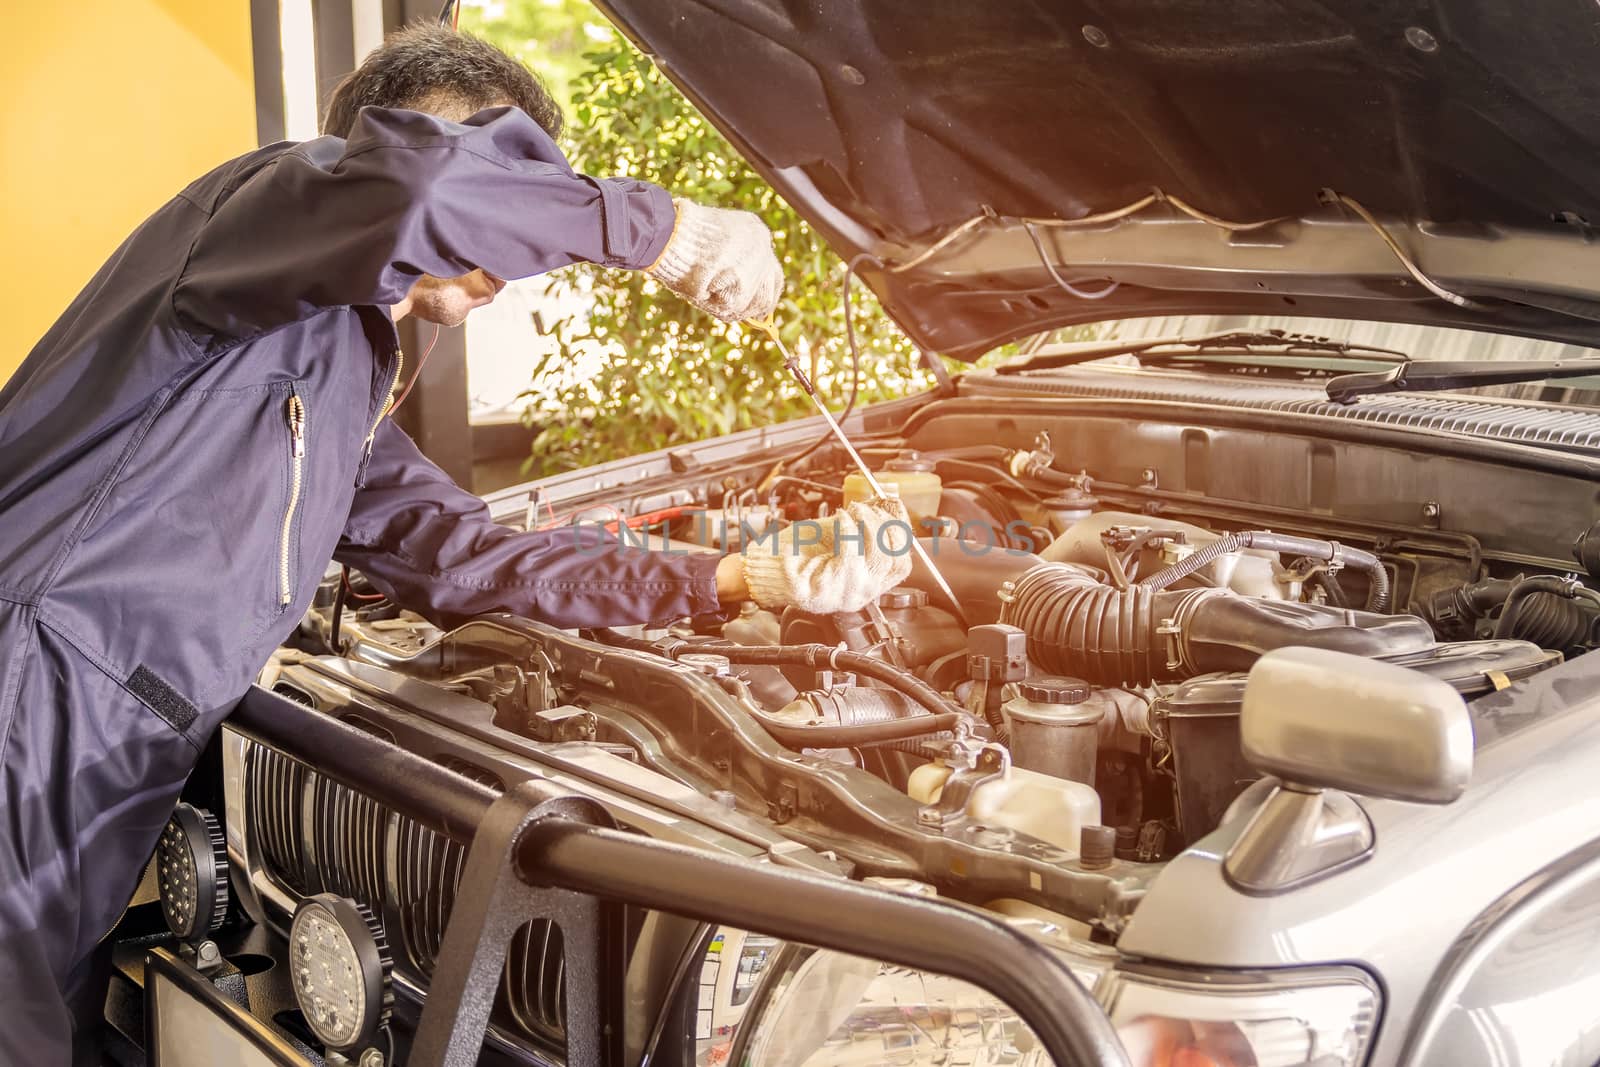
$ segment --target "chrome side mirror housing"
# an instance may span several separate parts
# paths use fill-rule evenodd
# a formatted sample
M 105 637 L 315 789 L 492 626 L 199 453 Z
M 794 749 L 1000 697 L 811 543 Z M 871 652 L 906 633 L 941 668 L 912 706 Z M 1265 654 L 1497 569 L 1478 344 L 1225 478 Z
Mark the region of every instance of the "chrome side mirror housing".
M 1441 680 L 1405 668 L 1344 653 L 1310 648 L 1284 648 L 1265 654 L 1249 672 L 1241 716 L 1241 743 L 1246 760 L 1264 773 L 1301 786 L 1342 790 L 1363 795 L 1418 803 L 1445 804 L 1456 800 L 1467 787 L 1473 763 L 1473 731 L 1466 704 L 1454 688 Z
M 1449 684 L 1418 672 L 1344 653 L 1308 648 L 1284 648 L 1265 654 L 1249 673 L 1241 717 L 1241 744 L 1247 761 L 1277 782 L 1265 781 L 1240 798 L 1260 801 L 1224 861 L 1224 873 L 1237 888 L 1256 895 L 1280 892 L 1320 879 L 1362 861 L 1375 847 L 1371 823 L 1351 793 L 1419 803 L 1448 804 L 1460 796 L 1469 782 L 1473 760 L 1473 732 L 1465 702 Z

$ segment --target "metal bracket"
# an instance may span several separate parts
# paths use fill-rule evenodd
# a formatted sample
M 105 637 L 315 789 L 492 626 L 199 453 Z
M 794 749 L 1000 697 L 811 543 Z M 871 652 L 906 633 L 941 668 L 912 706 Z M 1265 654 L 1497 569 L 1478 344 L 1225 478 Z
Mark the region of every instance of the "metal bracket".
M 1224 878 L 1241 892 L 1254 896 L 1271 896 L 1314 882 L 1360 863 L 1372 856 L 1376 839 L 1371 821 L 1357 800 L 1344 793 L 1269 779 L 1263 779 L 1235 803 L 1241 811 L 1250 803 L 1258 804 L 1241 834 L 1223 858 Z
M 209 977 L 224 968 L 227 963 L 215 941 L 208 938 L 190 946 L 184 945 L 179 954 L 187 957 L 199 972 Z
M 968 805 L 975 789 L 984 782 L 1006 773 L 1010 765 L 1009 756 L 1005 749 L 997 745 L 988 745 L 979 752 L 972 767 L 959 769 L 947 780 L 936 801 L 919 809 L 918 821 L 921 825 L 946 829 L 966 819 Z
M 415 1067 L 470 1067 L 478 1062 L 510 944 L 517 929 L 531 919 L 545 918 L 561 928 L 564 952 L 566 1063 L 569 1067 L 600 1067 L 621 1062 L 621 1035 L 606 1023 L 622 1017 L 620 977 L 626 968 L 619 906 L 582 893 L 531 886 L 522 880 L 518 856 L 526 832 L 545 818 L 612 828 L 616 825 L 598 804 L 575 796 L 550 798 L 550 785 L 534 780 L 516 785 L 492 804 L 474 835 L 408 1062 Z
M 1182 663 L 1180 652 L 1180 645 L 1182 634 L 1182 628 L 1175 618 L 1165 617 L 1160 619 L 1155 629 L 1156 634 L 1166 639 L 1168 649 L 1166 666 L 1169 671 L 1180 669 Z
M 249 989 L 243 973 L 224 956 L 216 942 L 208 938 L 192 945 L 179 944 L 177 956 L 190 965 L 221 994 L 248 1011 L 250 1007 Z
M 597 730 L 597 718 L 592 711 L 574 707 L 559 707 L 537 712 L 531 720 L 532 732 L 537 740 L 549 742 L 591 741 L 595 738 Z
M 257 686 L 237 706 L 227 727 L 251 743 L 271 746 L 445 836 L 467 841 L 470 827 L 482 827 L 474 842 L 421 1023 L 430 1045 L 414 1044 L 408 1062 L 416 1067 L 474 1063 L 479 1049 L 466 1047 L 461 1032 L 483 1034 L 507 937 L 535 906 L 497 922 L 496 910 L 540 898 L 519 894 L 516 879 L 539 881 L 608 903 L 588 928 L 557 915 L 567 942 L 616 934 L 617 904 L 669 911 L 684 918 L 739 927 L 774 937 L 944 974 L 975 984 L 1007 1004 L 1031 1030 L 1054 1063 L 1101 1067 L 1128 1067 L 1129 1059 L 1109 1019 L 1064 959 L 1048 944 L 984 911 L 944 899 L 919 899 L 847 879 L 668 842 L 600 825 L 592 801 L 573 801 L 556 782 L 531 778 L 503 796 L 420 756 Z M 620 1062 L 620 1049 L 609 1061 L 598 1057 L 619 1039 L 601 1020 L 619 1018 L 621 988 L 599 986 L 593 961 L 615 958 L 618 936 L 609 950 L 574 948 L 567 960 L 570 1004 L 598 996 L 590 1021 L 568 1017 L 570 1067 Z M 1128 897 L 1107 897 L 1122 915 Z

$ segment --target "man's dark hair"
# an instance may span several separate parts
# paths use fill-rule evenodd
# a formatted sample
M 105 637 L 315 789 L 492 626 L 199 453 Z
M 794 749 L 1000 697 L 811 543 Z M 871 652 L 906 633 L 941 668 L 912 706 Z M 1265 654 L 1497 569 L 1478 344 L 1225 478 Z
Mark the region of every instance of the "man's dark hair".
M 436 24 L 418 23 L 394 32 L 333 90 L 323 124 L 323 132 L 347 138 L 362 107 L 372 106 L 413 110 L 460 120 L 487 107 L 510 104 L 522 109 L 553 137 L 559 136 L 563 121 L 561 112 L 540 79 L 515 59 L 486 41 Z

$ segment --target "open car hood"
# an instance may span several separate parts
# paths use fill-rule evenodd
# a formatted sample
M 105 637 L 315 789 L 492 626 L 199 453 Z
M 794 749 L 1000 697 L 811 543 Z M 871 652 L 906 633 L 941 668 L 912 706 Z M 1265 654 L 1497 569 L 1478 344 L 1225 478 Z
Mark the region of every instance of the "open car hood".
M 1137 315 L 1205 312 L 1295 314 L 1397 320 L 1509 331 L 1580 343 L 1600 343 L 1600 191 L 1600 7 L 1592 0 L 1554 0 L 1531 6 L 1492 0 L 1390 0 L 1344 5 L 1308 0 L 1192 0 L 966 3 L 839 0 L 601 0 L 602 7 L 841 254 L 906 265 L 974 216 L 990 214 L 908 270 L 865 264 L 860 272 L 919 344 L 969 358 L 1000 342 L 1051 326 Z M 1367 207 L 1422 273 L 1469 300 L 1464 308 L 1428 292 L 1369 223 L 1328 189 Z M 1135 204 L 1159 190 L 1153 203 L 1092 227 L 1023 226 L 1022 219 L 1078 220 Z M 1231 232 L 1180 210 L 1172 198 L 1218 220 L 1279 222 Z M 1059 287 L 1041 265 L 1042 247 L 1078 294 Z

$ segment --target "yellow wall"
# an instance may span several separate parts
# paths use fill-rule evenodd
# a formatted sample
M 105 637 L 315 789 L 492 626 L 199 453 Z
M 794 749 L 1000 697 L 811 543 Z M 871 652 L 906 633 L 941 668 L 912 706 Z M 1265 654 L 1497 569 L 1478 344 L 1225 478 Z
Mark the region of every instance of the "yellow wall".
M 254 146 L 256 138 L 248 0 L 75 0 L 69 3 L 29 3 L 6 19 L 6 57 L 0 64 L 0 381 L 7 377 L 116 246 L 142 219 L 203 171 Z

